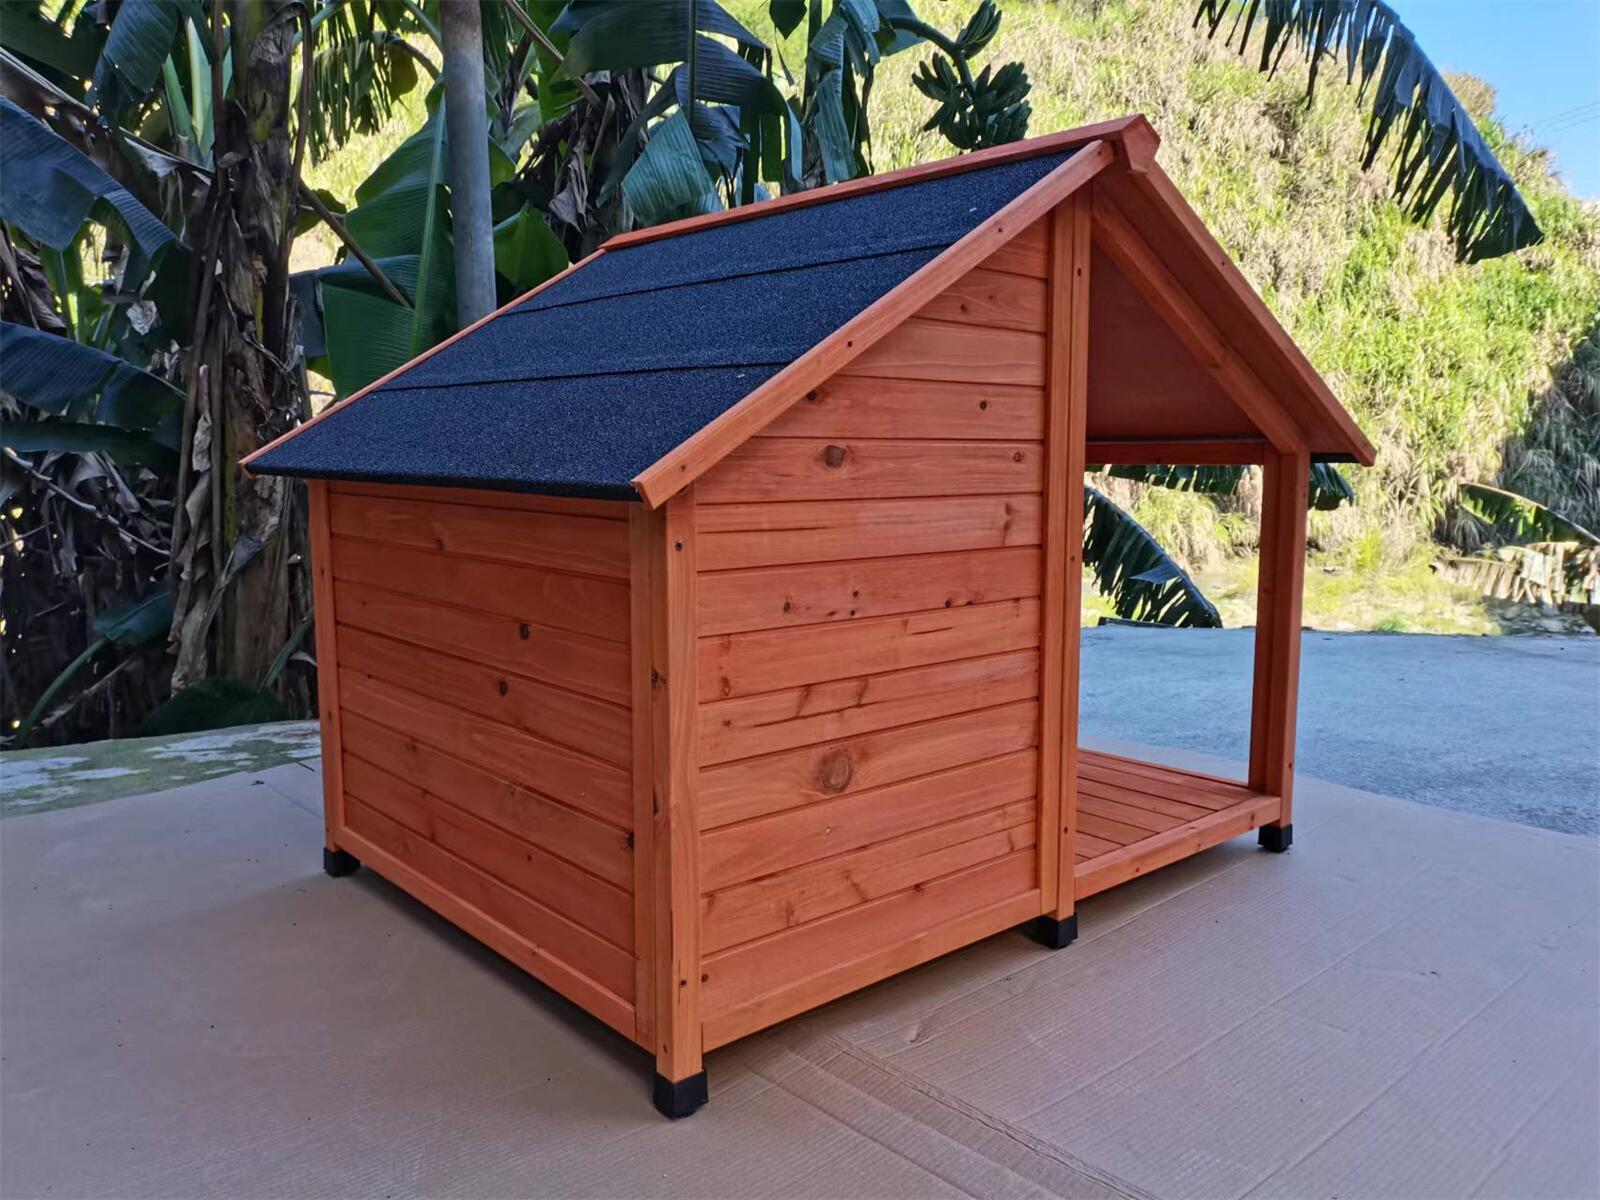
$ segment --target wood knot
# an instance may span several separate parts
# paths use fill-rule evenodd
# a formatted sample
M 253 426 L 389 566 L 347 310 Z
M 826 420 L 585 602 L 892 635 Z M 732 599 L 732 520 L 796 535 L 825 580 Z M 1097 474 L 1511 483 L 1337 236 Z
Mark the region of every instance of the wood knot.
M 1024 453 L 1020 450 L 1013 453 L 1013 461 L 1017 463 L 1022 463 L 1024 460 Z
M 507 695 L 509 690 L 509 683 L 505 680 L 500 680 L 498 683 L 498 692 L 502 697 Z
M 823 450 L 822 459 L 826 466 L 830 468 L 838 468 L 844 463 L 847 452 L 845 447 L 835 444 L 830 444 Z
M 822 791 L 832 794 L 840 793 L 849 786 L 853 776 L 853 766 L 848 749 L 841 747 L 830 752 L 824 757 L 817 770 L 817 784 Z
M 519 635 L 522 640 L 528 640 L 531 635 L 531 630 L 528 624 L 524 623 L 519 625 Z

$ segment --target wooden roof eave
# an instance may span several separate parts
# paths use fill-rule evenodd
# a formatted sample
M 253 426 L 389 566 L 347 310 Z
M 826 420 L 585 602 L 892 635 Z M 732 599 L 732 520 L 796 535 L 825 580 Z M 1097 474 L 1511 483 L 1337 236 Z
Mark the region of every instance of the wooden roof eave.
M 1025 153 L 1009 146 L 1013 159 L 1077 148 L 1072 157 L 750 394 L 634 477 L 631 482 L 648 506 L 659 507 L 783 413 L 789 406 L 890 334 L 926 303 L 929 297 L 951 285 L 1111 165 L 1122 156 L 1154 149 L 1138 132 L 1150 129 L 1141 116 L 1114 123 L 1117 133 L 1134 132 L 1132 144 L 1096 138 L 1084 144 L 1064 134 L 1059 145 L 1046 145 L 1057 139 L 1039 139 L 1025 144 Z M 849 183 L 792 198 L 799 203 L 811 195 L 833 200 Z M 979 153 L 955 161 L 964 167 L 994 164 L 995 156 L 973 164 Z M 884 185 L 884 177 L 880 177 L 858 183 Z M 907 182 L 911 172 L 901 172 L 895 183 Z M 753 207 L 770 211 L 776 201 Z M 745 210 L 713 215 L 725 219 Z
M 1121 215 L 1148 241 L 1162 245 L 1161 270 L 1223 341 L 1227 365 L 1219 382 L 1278 449 L 1308 450 L 1312 459 L 1373 465 L 1376 451 L 1351 416 L 1171 180 L 1153 158 L 1134 162 L 1097 193 L 1097 220 L 1109 209 Z M 1230 337 L 1219 319 L 1225 306 L 1232 324 L 1249 332 L 1252 347 Z M 1298 405 L 1287 404 L 1267 376 L 1268 370 L 1290 386 Z M 1280 436 L 1273 437 L 1273 422 L 1292 421 L 1299 438 L 1286 438 L 1279 423 Z M 1265 403 L 1283 416 L 1258 419 Z M 1197 295 L 1197 285 L 1203 285 L 1210 296 Z M 1183 339 L 1185 331 L 1176 324 L 1173 330 Z M 1179 270 L 1179 253 L 1189 269 Z

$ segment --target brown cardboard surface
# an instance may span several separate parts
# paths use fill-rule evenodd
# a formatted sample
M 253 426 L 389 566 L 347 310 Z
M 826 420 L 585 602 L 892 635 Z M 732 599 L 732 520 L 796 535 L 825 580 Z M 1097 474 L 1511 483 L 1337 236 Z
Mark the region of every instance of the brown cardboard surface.
M 320 788 L 315 771 L 297 764 L 142 797 L 6 820 L 0 831 L 0 1196 L 241 1196 L 1593 1196 L 1600 1193 L 1600 866 L 1595 842 L 1302 782 L 1294 850 L 1273 857 L 1242 839 L 1084 903 L 1078 944 L 1049 953 L 1015 933 L 992 939 L 709 1056 L 712 1102 L 689 1121 L 666 1123 L 649 1106 L 647 1056 L 367 872 L 337 881 L 320 874 Z

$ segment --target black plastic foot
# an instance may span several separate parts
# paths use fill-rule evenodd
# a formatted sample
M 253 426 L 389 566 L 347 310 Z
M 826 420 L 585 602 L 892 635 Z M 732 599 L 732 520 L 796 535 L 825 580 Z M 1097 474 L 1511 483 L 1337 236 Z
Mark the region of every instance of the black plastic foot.
M 684 1118 L 691 1115 L 707 1102 L 708 1096 L 707 1073 L 703 1070 L 697 1074 L 678 1081 L 672 1081 L 659 1074 L 654 1076 L 653 1097 L 654 1105 L 661 1114 L 672 1119 Z
M 1258 833 L 1258 843 L 1261 848 L 1274 853 L 1282 853 L 1291 847 L 1293 839 L 1293 824 L 1270 824 L 1261 826 Z
M 1077 918 L 1075 913 L 1063 919 L 1058 919 L 1048 916 L 1037 917 L 1027 928 L 1028 935 L 1046 947 L 1052 949 L 1061 949 L 1070 945 L 1077 937 Z
M 323 852 L 323 868 L 326 874 L 333 877 L 341 877 L 351 875 L 361 867 L 361 861 L 346 851 L 324 847 Z

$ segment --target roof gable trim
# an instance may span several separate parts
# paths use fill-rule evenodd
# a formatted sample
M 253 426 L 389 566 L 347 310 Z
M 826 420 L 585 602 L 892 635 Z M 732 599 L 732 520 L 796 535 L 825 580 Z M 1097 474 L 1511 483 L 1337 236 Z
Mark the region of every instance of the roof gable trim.
M 1117 160 L 1109 142 L 1095 139 L 1075 152 L 1071 158 L 1024 192 L 758 388 L 633 478 L 632 484 L 649 506 L 657 507 L 697 479 L 739 445 L 773 421 L 795 401 L 883 339 L 926 302 L 930 294 L 944 290 Z M 1032 153 L 1040 153 L 1039 142 L 1032 142 Z M 840 185 L 820 191 L 837 194 Z M 966 163 L 979 156 L 971 155 L 956 161 Z

